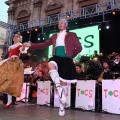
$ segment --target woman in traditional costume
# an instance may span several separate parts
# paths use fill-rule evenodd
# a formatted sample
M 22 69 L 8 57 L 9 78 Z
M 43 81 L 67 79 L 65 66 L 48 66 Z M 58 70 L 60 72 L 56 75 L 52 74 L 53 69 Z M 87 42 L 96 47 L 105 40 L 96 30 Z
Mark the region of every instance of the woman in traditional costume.
M 8 51 L 8 58 L 0 62 L 0 92 L 5 93 L 7 94 L 8 100 L 7 104 L 3 107 L 6 109 L 12 106 L 13 102 L 12 104 L 12 96 L 19 97 L 21 93 L 22 87 L 24 80 L 24 70 L 22 61 L 19 57 L 21 53 L 26 53 L 25 49 L 22 45 L 21 43 L 22 39 L 22 36 L 18 34 L 15 34 L 13 39 L 14 43 L 13 45 L 9 46 Z

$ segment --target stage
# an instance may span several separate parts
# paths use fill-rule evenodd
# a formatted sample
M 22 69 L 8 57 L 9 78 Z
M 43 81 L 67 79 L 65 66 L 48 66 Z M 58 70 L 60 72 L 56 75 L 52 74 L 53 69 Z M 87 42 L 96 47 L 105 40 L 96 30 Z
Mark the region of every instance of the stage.
M 0 120 L 17 120 L 15 119 L 20 120 L 118 120 L 120 117 L 120 115 L 110 114 L 94 112 L 90 112 L 78 110 L 72 109 L 66 109 L 66 115 L 63 117 L 59 117 L 58 114 L 58 108 L 55 108 L 51 106 L 51 107 L 46 106 L 42 106 L 34 104 L 28 104 L 28 102 L 25 106 L 25 103 L 19 102 L 18 101 L 18 105 L 15 105 L 8 109 L 4 109 L 3 107 L 2 100 L 0 103 Z

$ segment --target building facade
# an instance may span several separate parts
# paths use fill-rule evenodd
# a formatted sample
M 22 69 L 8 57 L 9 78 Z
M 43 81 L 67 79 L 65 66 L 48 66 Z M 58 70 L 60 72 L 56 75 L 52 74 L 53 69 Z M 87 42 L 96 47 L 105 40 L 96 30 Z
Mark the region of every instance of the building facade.
M 2 56 L 3 58 L 6 53 L 6 39 L 7 29 L 2 27 L 0 27 L 0 62 L 2 60 Z
M 68 14 L 72 15 L 72 18 L 76 18 L 82 15 L 82 16 L 86 17 L 87 16 L 92 19 L 89 21 L 91 22 L 94 14 L 95 16 L 96 14 L 99 15 L 99 12 L 103 14 L 103 10 L 105 10 L 105 12 L 113 7 L 115 7 L 111 5 L 114 5 L 114 0 L 18 0 L 9 0 L 5 3 L 9 6 L 8 13 L 8 23 L 13 25 L 18 26 L 19 29 L 24 30 L 29 30 L 29 28 L 37 27 L 38 25 L 41 29 L 40 32 L 43 33 L 43 26 L 44 28 L 47 26 L 56 25 L 56 19 L 54 22 L 53 16 L 54 18 L 57 13 L 57 19 L 64 18 Z M 44 57 L 48 57 L 48 50 L 46 49 L 44 50 L 38 51 L 34 54 L 40 57 L 37 59 L 41 59 L 44 55 Z M 25 34 L 27 41 L 23 41 L 25 42 L 29 41 L 29 36 L 30 35 Z M 34 35 L 30 37 L 32 37 L 33 40 L 35 35 L 36 36 L 35 32 Z M 104 15 L 102 20 L 103 22 L 104 20 Z M 55 29 L 51 27 L 50 30 Z M 87 7 L 87 9 L 84 9 L 84 7 Z M 116 0 L 119 2 L 120 2 L 120 0 Z M 112 1 L 112 2 L 110 5 L 109 3 Z M 94 5 L 90 7 L 89 7 L 90 5 Z M 73 14 L 73 10 L 74 12 L 76 14 Z M 69 19 L 70 15 L 69 17 L 68 15 L 68 21 Z M 100 4 L 100 6 L 98 5 L 95 4 Z M 39 36 L 38 33 L 37 36 Z M 27 25 L 26 23 L 27 21 Z M 17 32 L 19 32 L 18 30 Z M 27 35 L 28 37 L 26 37 Z M 97 13 L 98 11 L 98 14 Z
M 39 19 L 47 17 L 45 16 L 50 16 L 50 15 L 62 13 L 66 12 L 70 10 L 76 10 L 85 6 L 96 4 L 96 3 L 108 1 L 109 0 L 18 0 L 20 1 L 16 0 L 9 0 L 5 2 L 9 6 L 8 13 L 8 23 L 11 23 L 11 19 L 15 18 L 14 19 L 14 24 L 17 24 L 23 22 L 29 21 L 33 21 Z

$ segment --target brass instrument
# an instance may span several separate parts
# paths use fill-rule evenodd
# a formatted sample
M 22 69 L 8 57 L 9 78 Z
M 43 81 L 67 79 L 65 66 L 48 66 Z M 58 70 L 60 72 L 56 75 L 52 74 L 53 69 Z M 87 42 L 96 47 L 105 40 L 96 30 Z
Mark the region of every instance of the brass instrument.
M 103 78 L 103 75 L 105 71 L 103 71 L 100 75 L 99 79 L 98 77 L 98 82 L 102 82 Z

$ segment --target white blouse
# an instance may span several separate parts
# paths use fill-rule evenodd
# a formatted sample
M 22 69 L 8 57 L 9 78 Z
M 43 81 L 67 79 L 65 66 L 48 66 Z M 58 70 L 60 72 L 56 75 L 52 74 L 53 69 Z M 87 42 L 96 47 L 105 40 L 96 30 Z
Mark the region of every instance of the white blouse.
M 66 30 L 65 30 L 61 32 L 60 32 L 57 37 L 56 43 L 56 47 L 59 46 L 64 46 L 64 41 L 66 33 Z

